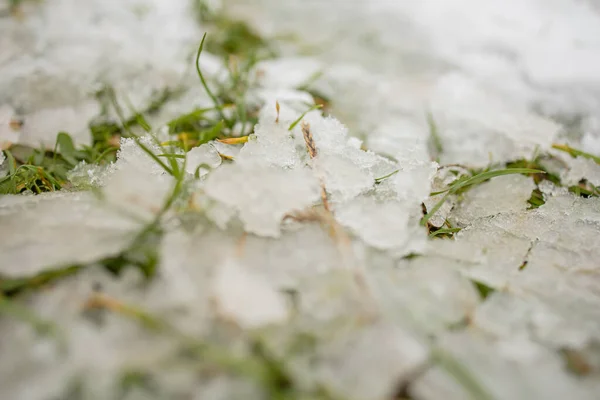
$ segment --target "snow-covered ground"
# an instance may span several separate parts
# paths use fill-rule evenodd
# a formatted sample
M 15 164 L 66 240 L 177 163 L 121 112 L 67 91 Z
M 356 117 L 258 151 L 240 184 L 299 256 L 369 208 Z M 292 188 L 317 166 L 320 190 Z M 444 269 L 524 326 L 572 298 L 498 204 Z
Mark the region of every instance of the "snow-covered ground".
M 559 152 L 552 144 L 567 144 L 591 154 L 600 155 L 600 6 L 595 0 L 451 0 L 222 1 L 214 10 L 247 22 L 279 48 L 280 57 L 259 63 L 251 74 L 257 81 L 245 101 L 262 103 L 259 122 L 245 144 L 229 145 L 214 141 L 189 151 L 179 197 L 169 198 L 177 182 L 131 139 L 122 138 L 117 162 L 106 167 L 78 166 L 71 176 L 75 188 L 83 181 L 99 190 L 0 196 L 0 283 L 3 293 L 12 293 L 22 278 L 70 267 L 78 269 L 44 287 L 0 299 L 0 399 L 370 399 L 596 399 L 600 390 L 600 198 L 579 196 L 566 189 L 583 181 L 595 192 L 600 184 L 600 166 L 592 159 Z M 102 111 L 93 94 L 104 85 L 115 87 L 122 99 L 142 109 L 157 91 L 176 87 L 185 91 L 153 117 L 154 133 L 141 141 L 155 156 L 166 152 L 157 144 L 170 138 L 160 124 L 211 102 L 194 75 L 193 56 L 202 33 L 188 0 L 58 1 L 23 2 L 19 15 L 3 10 L 0 18 L 0 143 L 4 151 L 13 143 L 53 146 L 57 131 L 69 131 L 79 143 L 89 143 L 87 124 Z M 536 176 L 516 174 L 494 177 L 464 192 L 451 192 L 426 226 L 420 223 L 424 209 L 431 213 L 446 188 L 471 169 L 532 159 L 543 154 L 540 164 L 559 178 L 562 186 Z M 116 276 L 97 264 L 142 243 L 158 253 L 156 277 L 147 283 L 134 267 Z M 333 118 L 313 110 L 288 131 L 313 98 L 298 87 L 328 97 Z M 209 80 L 224 80 L 225 65 L 206 52 L 200 62 Z M 427 232 L 441 227 L 461 230 L 450 238 L 431 238 Z M 533 208 L 528 202 L 534 191 L 544 202 Z M 0 174 L 8 173 L 7 161 L 0 159 Z M 181 151 L 173 158 L 183 167 Z M 440 141 L 432 140 L 432 124 Z

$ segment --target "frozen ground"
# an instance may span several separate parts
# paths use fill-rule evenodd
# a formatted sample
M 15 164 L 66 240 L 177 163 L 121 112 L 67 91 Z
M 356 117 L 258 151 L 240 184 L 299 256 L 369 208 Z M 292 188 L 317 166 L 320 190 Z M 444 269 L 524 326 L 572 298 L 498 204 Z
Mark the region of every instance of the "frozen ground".
M 600 5 L 594 0 L 315 1 L 231 0 L 204 2 L 221 20 L 240 19 L 255 29 L 280 54 L 249 68 L 244 91 L 237 82 L 220 101 L 237 105 L 202 111 L 202 136 L 217 132 L 225 141 L 210 140 L 186 153 L 171 141 L 187 142 L 186 133 L 173 136 L 173 118 L 214 104 L 195 74 L 193 57 L 204 30 L 210 30 L 207 42 L 219 34 L 208 21 L 200 22 L 188 0 L 53 1 L 0 2 L 0 124 L 0 176 L 14 177 L 15 156 L 25 145 L 53 150 L 57 132 L 67 131 L 79 146 L 93 143 L 87 125 L 117 121 L 117 111 L 101 100 L 110 86 L 127 115 L 148 111 L 151 133 L 132 127 L 139 139 L 114 136 L 120 148 L 115 162 L 98 165 L 81 162 L 69 173 L 61 191 L 3 195 L 0 205 L 0 399 L 337 399 L 341 400 L 446 399 L 597 399 L 600 392 L 600 164 L 600 89 Z M 204 52 L 199 63 L 214 93 L 243 75 L 243 62 Z M 326 111 L 312 110 L 299 119 L 317 98 L 325 99 Z M 545 173 L 512 170 L 506 168 L 544 169 Z M 251 131 L 246 120 L 259 121 Z

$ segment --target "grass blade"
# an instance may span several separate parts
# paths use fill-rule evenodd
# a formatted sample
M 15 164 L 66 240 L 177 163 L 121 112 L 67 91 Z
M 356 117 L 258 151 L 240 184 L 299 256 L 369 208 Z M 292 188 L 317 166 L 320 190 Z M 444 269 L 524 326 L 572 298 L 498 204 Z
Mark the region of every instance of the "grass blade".
M 219 113 L 221 119 L 225 121 L 227 119 L 223 113 L 222 106 L 219 101 L 209 88 L 207 83 L 202 73 L 199 62 L 201 54 L 203 50 L 205 41 L 207 35 L 208 34 L 204 33 L 197 53 L 196 60 L 196 67 L 197 73 L 206 92 L 211 99 L 215 105 L 215 107 Z
M 581 156 L 582 157 L 594 160 L 597 164 L 600 164 L 600 157 L 582 151 L 571 147 L 565 144 L 553 144 L 552 147 L 553 148 L 557 150 L 565 152 L 569 154 L 573 157 Z
M 174 175 L 174 171 L 173 171 L 155 154 L 145 145 L 140 141 L 139 137 L 136 136 L 134 139 L 140 148 L 149 156 L 161 166 L 165 171 L 171 175 Z
M 492 178 L 505 175 L 516 174 L 544 174 L 545 172 L 540 170 L 525 168 L 511 168 L 507 169 L 488 171 L 475 175 L 455 185 L 451 186 L 450 191 L 453 193 L 457 193 L 461 189 L 474 185 L 481 183 Z
M 421 226 L 425 226 L 431 217 L 440 209 L 447 199 L 450 194 L 448 193 L 444 195 L 442 199 L 436 203 L 432 209 L 425 215 L 423 217 L 420 222 Z
M 452 183 L 447 189 L 431 193 L 431 195 L 435 195 L 448 192 L 455 194 L 461 189 L 467 188 L 467 187 L 478 184 L 495 177 L 500 176 L 514 174 L 545 174 L 546 172 L 541 170 L 525 168 L 509 168 L 498 170 L 486 171 L 465 179 L 460 179 Z
M 394 175 L 399 172 L 399 169 L 396 170 L 388 174 L 378 178 L 375 178 L 375 183 L 378 184 L 382 182 L 384 180 Z
M 435 237 L 442 234 L 451 234 L 459 232 L 462 229 L 460 228 L 441 228 L 431 233 L 429 236 L 431 238 Z
M 292 122 L 289 127 L 288 130 L 291 131 L 297 126 L 308 113 L 314 110 L 322 108 L 322 105 L 320 104 L 315 104 L 299 116 L 300 117 L 293 122 Z

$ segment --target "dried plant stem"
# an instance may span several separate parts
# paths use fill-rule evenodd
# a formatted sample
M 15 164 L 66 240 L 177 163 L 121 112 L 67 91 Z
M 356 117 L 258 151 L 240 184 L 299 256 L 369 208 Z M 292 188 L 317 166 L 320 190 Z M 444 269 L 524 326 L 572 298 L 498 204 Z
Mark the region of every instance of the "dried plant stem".
M 340 253 L 344 260 L 344 264 L 352 270 L 354 280 L 360 291 L 373 302 L 373 298 L 368 287 L 365 276 L 363 271 L 355 265 L 354 258 L 352 254 L 351 243 L 350 238 L 344 229 L 334 218 L 329 205 L 326 189 L 323 179 L 320 179 L 321 193 L 321 198 L 325 211 L 324 215 L 311 215 L 311 213 L 304 213 L 287 216 L 290 218 L 299 220 L 303 219 L 308 220 L 314 218 L 328 224 L 330 228 L 330 234 L 336 240 Z M 301 128 L 309 155 L 313 160 L 318 154 L 317 148 L 310 128 L 309 123 L 301 122 Z
M 318 152 L 308 123 L 302 122 L 301 127 L 303 135 L 309 155 L 313 159 L 317 156 Z M 320 181 L 321 191 L 321 198 L 324 208 L 329 212 L 331 212 L 328 201 L 326 189 L 323 179 L 321 177 Z

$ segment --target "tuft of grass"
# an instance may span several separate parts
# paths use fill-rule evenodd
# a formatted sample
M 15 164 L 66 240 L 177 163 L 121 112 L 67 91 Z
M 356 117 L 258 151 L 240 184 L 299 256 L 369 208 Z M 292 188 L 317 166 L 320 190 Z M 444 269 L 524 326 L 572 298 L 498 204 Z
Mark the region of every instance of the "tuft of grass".
M 102 164 L 110 161 L 118 149 L 107 143 L 97 143 L 92 146 L 75 146 L 69 134 L 61 131 L 57 136 L 53 150 L 49 150 L 42 147 L 38 148 L 22 145 L 15 145 L 4 151 L 8 162 L 8 175 L 0 179 L 0 194 L 18 194 L 29 190 L 35 194 L 59 190 L 68 184 L 67 173 L 82 161 L 92 164 Z
M 208 44 L 207 49 L 210 53 L 226 58 L 232 55 L 243 57 L 247 57 L 258 53 L 261 57 L 268 58 L 276 57 L 276 52 L 273 48 L 268 40 L 264 38 L 246 23 L 247 22 L 232 19 L 219 12 L 215 12 L 207 5 L 205 0 L 194 0 L 193 7 L 197 20 L 204 26 L 209 26 L 212 31 L 213 40 Z

